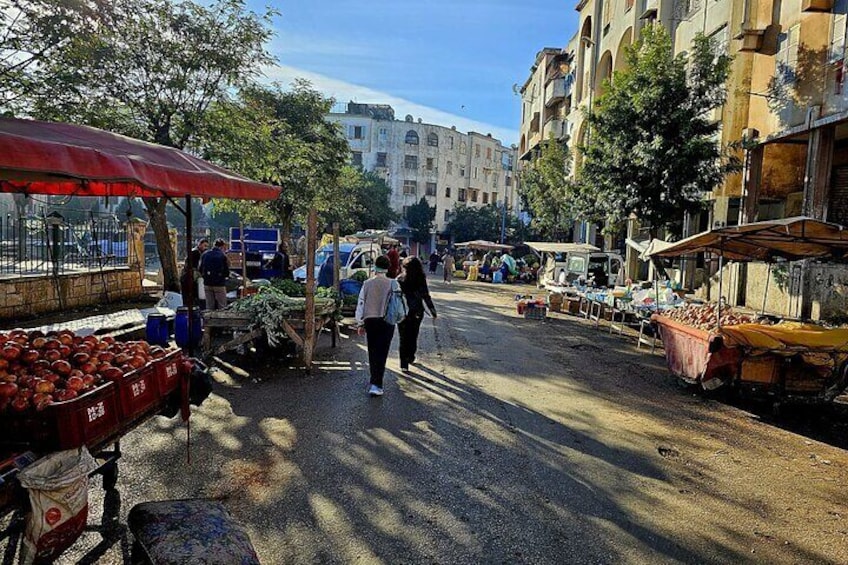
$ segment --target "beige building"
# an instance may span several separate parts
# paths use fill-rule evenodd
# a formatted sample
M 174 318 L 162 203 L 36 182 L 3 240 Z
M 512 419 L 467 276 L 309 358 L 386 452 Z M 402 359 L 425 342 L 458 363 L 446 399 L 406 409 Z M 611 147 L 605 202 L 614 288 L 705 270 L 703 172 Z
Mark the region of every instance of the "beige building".
M 424 123 L 407 115 L 403 121 L 395 119 L 394 111 L 389 105 L 359 104 L 351 102 L 342 111 L 331 113 L 326 119 L 341 125 L 350 145 L 352 164 L 381 175 L 391 188 L 390 206 L 404 218 L 408 207 L 418 202 L 422 196 L 436 209 L 435 223 L 437 239 L 445 242 L 452 212 L 457 204 L 477 207 L 491 204 L 505 207 L 509 213 L 517 214 L 517 180 L 514 170 L 516 148 L 506 146 L 490 135 L 473 132 L 463 133 L 452 127 Z

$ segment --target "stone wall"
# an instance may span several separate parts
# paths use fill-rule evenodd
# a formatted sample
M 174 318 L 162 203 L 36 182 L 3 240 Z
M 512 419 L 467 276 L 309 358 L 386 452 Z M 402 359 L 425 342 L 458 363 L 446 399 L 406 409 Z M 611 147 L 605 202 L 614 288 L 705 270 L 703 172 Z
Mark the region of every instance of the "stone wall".
M 19 277 L 0 280 L 0 319 L 19 318 L 108 302 L 136 298 L 142 294 L 142 285 L 139 271 L 125 268 L 114 268 L 97 271 L 60 275 L 57 280 L 52 277 Z
M 747 265 L 731 264 L 725 265 L 722 294 L 730 304 L 744 307 L 761 312 L 765 300 L 765 313 L 790 318 L 808 318 L 812 320 L 845 321 L 848 316 L 848 264 L 820 264 L 812 263 L 804 267 L 802 262 L 775 264 L 769 269 L 765 263 L 751 263 Z M 714 300 L 718 295 L 718 274 L 709 280 L 709 295 L 705 284 L 696 294 L 702 298 Z M 744 281 L 744 292 L 738 292 L 738 285 Z

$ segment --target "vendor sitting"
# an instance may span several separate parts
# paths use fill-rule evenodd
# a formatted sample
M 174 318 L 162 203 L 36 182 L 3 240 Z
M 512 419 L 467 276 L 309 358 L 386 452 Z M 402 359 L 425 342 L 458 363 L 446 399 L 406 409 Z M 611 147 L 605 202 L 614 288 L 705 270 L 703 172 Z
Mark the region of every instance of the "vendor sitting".
M 493 270 L 492 268 L 493 252 L 489 251 L 484 256 L 479 270 L 481 277 L 485 280 L 490 280 Z
M 510 254 L 508 250 L 504 252 L 504 253 L 501 259 L 501 265 L 500 270 L 502 274 L 504 282 L 515 279 L 513 278 L 518 275 L 518 270 L 516 261 Z

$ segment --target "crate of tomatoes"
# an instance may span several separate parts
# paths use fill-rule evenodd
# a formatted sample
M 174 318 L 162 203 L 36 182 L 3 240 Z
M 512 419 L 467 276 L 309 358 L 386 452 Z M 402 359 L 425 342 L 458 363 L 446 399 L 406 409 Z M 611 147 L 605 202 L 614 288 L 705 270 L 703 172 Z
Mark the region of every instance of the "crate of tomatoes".
M 179 352 L 171 352 L 143 341 L 120 342 L 108 336 L 78 336 L 69 331 L 52 332 L 46 335 L 39 331 L 14 330 L 0 335 L 0 425 L 4 431 L 0 436 L 0 446 L 48 450 L 67 449 L 86 445 L 90 447 L 120 434 L 122 427 L 144 415 L 155 413 L 167 395 L 159 386 L 160 367 L 167 359 L 174 360 Z

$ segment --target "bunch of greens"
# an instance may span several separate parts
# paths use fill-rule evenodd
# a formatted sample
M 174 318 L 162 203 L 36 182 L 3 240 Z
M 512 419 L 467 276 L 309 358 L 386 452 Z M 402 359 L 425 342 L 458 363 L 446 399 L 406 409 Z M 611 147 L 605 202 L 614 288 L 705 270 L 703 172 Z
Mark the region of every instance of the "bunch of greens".
M 264 287 L 256 294 L 240 299 L 228 307 L 233 311 L 248 314 L 252 322 L 252 327 L 260 327 L 266 332 L 269 346 L 276 347 L 287 339 L 282 322 L 291 318 L 293 314 L 303 315 L 305 308 L 305 298 L 288 296 L 273 285 L 269 287 Z M 334 298 L 315 295 L 315 307 L 316 315 L 331 313 L 338 316 L 338 309 Z

